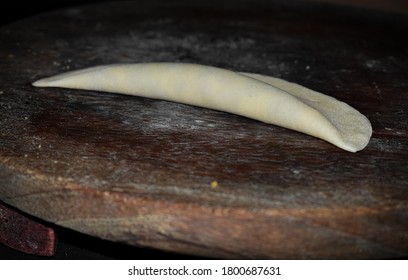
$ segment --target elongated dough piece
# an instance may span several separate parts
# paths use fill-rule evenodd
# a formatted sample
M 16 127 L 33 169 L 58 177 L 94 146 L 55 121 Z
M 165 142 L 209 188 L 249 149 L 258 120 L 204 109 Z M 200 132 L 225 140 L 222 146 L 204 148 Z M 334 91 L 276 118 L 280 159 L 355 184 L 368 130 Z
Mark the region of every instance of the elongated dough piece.
M 333 98 L 292 83 L 276 78 L 256 74 L 240 73 L 215 67 L 192 64 L 176 63 L 141 63 L 139 64 L 117 64 L 93 67 L 65 73 L 36 81 L 33 85 L 37 87 L 57 87 L 101 91 L 146 97 L 177 102 L 223 111 L 239 115 L 302 132 L 325 140 L 347 151 L 354 152 L 361 150 L 367 145 L 372 133 L 371 125 L 367 118 L 348 105 Z

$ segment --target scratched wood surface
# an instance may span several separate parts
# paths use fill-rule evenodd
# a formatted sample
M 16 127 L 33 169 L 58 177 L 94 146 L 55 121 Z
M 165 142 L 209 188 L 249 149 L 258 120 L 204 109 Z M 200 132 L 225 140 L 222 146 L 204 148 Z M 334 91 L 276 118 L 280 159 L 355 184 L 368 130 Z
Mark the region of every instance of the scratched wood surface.
M 94 5 L 68 9 L 23 20 L 0 28 L 0 200 L 44 220 L 95 236 L 132 245 L 218 258 L 352 258 L 398 258 L 408 256 L 408 60 L 407 17 L 343 7 L 279 1 L 238 1 L 231 5 L 215 5 L 223 1 L 175 1 L 146 1 Z M 191 62 L 212 65 L 235 70 L 267 74 L 293 81 L 345 101 L 367 116 L 372 122 L 374 134 L 367 148 L 356 154 L 346 152 L 313 137 L 226 113 L 162 101 L 79 90 L 33 88 L 30 84 L 36 79 L 66 71 L 100 64 L 151 61 Z M 211 186 L 211 181 L 218 181 L 218 187 Z

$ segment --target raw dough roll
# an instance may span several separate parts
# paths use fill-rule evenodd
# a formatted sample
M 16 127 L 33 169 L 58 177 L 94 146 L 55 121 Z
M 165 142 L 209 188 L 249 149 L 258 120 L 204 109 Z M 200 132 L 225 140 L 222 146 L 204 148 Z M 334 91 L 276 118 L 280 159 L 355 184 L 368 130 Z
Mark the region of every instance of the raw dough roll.
M 325 95 L 308 89 L 299 85 L 275 78 L 256 74 L 240 73 L 215 67 L 192 64 L 176 63 L 141 63 L 139 64 L 117 64 L 93 67 L 81 70 L 73 71 L 36 81 L 33 85 L 39 87 L 57 87 L 101 91 L 153 98 L 188 104 L 227 112 L 239 115 L 302 132 L 322 139 L 350 152 L 355 152 L 364 148 L 368 143 L 372 133 L 371 125 L 366 117 L 347 104 Z

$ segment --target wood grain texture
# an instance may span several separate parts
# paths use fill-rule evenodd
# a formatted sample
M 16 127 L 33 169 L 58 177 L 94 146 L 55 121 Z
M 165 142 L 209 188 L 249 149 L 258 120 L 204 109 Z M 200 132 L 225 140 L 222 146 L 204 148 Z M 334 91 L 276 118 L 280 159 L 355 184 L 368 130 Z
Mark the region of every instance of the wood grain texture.
M 283 258 L 287 259 L 346 258 L 392 258 L 408 256 L 408 138 L 407 67 L 408 63 L 407 40 L 404 32 L 408 26 L 406 18 L 388 14 L 334 8 L 326 5 L 261 1 L 256 5 L 245 1 L 217 6 L 210 2 L 177 1 L 170 5 L 163 1 L 147 1 L 86 6 L 31 18 L 0 28 L 0 200 L 40 218 L 90 235 L 134 245 L 217 258 Z M 61 89 L 40 89 L 31 87 L 30 83 L 40 78 L 62 72 L 101 64 L 152 61 L 187 62 L 205 64 L 241 71 L 267 74 L 295 82 L 345 101 L 368 117 L 372 123 L 374 132 L 370 144 L 362 151 L 352 155 L 316 138 L 226 113 L 168 102 L 111 94 Z M 210 187 L 213 180 L 218 182 L 218 188 Z

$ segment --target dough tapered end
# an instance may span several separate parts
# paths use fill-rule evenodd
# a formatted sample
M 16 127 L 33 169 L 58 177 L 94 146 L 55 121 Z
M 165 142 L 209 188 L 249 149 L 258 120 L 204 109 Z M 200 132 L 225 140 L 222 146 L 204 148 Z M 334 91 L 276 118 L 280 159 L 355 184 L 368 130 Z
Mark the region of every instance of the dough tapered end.
M 41 79 L 41 80 L 36 81 L 32 83 L 33 86 L 38 87 L 45 87 L 47 86 L 47 82 L 45 81 L 43 80 L 45 79 Z
M 61 76 L 59 75 L 56 76 L 50 77 L 49 78 L 45 78 L 35 81 L 35 82 L 31 84 L 36 87 L 59 87 L 61 86 L 59 82 L 59 81 L 64 80 L 58 76 Z

